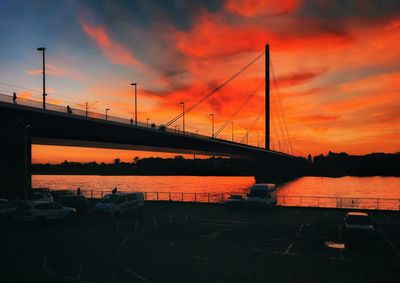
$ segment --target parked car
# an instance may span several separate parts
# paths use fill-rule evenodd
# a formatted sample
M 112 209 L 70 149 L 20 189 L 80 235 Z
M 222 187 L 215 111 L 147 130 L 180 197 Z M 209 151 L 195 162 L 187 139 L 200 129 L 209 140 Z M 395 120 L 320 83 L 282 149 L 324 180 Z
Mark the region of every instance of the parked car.
M 28 202 L 18 207 L 16 211 L 14 216 L 14 220 L 24 222 L 43 222 L 51 220 L 55 220 L 70 219 L 74 217 L 77 211 L 73 208 L 65 207 L 58 203 L 47 201 L 31 201 L 33 202 Z
M 276 206 L 277 200 L 277 195 L 276 188 L 275 184 L 260 183 L 252 186 L 246 200 L 246 205 L 251 205 L 265 207 L 271 207 Z
M 54 199 L 49 189 L 45 188 L 34 188 L 36 189 L 32 189 L 31 199 L 34 201 L 39 201 L 41 200 L 45 201 L 49 201 L 53 202 L 54 200 Z
M 54 199 L 54 201 L 57 201 L 62 197 L 66 195 L 75 195 L 75 192 L 72 190 L 54 190 L 52 191 L 51 192 L 51 193 Z
M 134 192 L 132 193 L 122 193 L 108 194 L 103 197 L 95 206 L 95 214 L 99 215 L 108 216 L 118 217 L 125 214 L 133 213 L 143 208 L 144 204 L 144 193 L 140 192 Z
M 12 218 L 16 211 L 18 207 L 26 203 L 26 201 L 22 200 L 20 201 L 9 201 L 5 204 L 3 204 L 0 208 L 0 219 L 7 220 Z
M 230 195 L 224 203 L 225 206 L 230 208 L 239 207 L 243 206 L 245 202 L 245 199 L 243 195 L 237 194 L 232 194 L 234 195 Z
M 361 212 L 347 212 L 344 218 L 344 230 L 345 242 L 350 243 L 360 242 L 363 240 L 369 240 L 375 238 L 375 229 L 373 223 L 370 219 L 367 213 Z
M 7 199 L 0 199 L 0 209 L 4 207 L 5 206 L 11 202 Z
M 81 195 L 70 194 L 66 194 L 58 198 L 58 203 L 59 203 L 66 207 L 70 207 L 74 208 L 78 211 L 85 211 L 87 210 L 89 205 L 88 202 L 88 201 L 85 196 Z

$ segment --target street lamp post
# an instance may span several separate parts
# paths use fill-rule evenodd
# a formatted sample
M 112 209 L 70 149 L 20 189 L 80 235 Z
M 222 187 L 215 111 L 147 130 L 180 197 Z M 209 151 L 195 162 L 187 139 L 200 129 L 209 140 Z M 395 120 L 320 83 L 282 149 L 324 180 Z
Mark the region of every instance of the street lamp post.
M 183 133 L 185 133 L 185 102 L 180 102 L 180 105 L 182 105 L 182 109 L 183 125 Z
M 42 92 L 43 100 L 43 108 L 45 111 L 45 98 L 47 94 L 46 95 L 45 88 L 45 52 L 46 48 L 44 47 L 40 47 L 36 49 L 38 50 L 36 51 L 42 51 L 43 64 L 42 65 L 43 85 L 43 94 Z
M 111 108 L 106 108 L 105 111 L 106 116 L 106 120 L 108 120 L 108 112 L 110 109 Z
M 231 121 L 232 131 L 232 142 L 234 142 L 234 123 L 235 122 Z
M 135 103 L 135 125 L 137 125 L 137 83 L 131 83 L 131 85 L 135 87 L 135 97 L 134 99 Z
M 209 115 L 211 116 L 212 128 L 212 138 L 214 138 L 214 114 L 212 113 Z

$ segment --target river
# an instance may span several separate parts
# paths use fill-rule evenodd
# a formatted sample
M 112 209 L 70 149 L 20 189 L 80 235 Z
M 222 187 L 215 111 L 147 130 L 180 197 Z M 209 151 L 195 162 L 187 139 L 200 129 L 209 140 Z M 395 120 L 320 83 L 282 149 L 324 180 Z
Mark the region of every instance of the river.
M 32 175 L 32 187 L 44 187 L 52 189 L 75 189 L 79 187 L 83 190 L 88 192 L 91 191 L 97 195 L 102 191 L 106 193 L 110 192 L 115 186 L 121 191 L 140 191 L 152 193 L 156 192 L 169 193 L 167 192 L 180 193 L 207 193 L 214 194 L 247 193 L 249 189 L 255 182 L 254 178 L 250 177 L 192 176 L 108 176 L 86 175 Z M 278 196 L 297 196 L 330 197 L 373 198 L 387 198 L 400 199 L 400 177 L 353 177 L 347 176 L 339 178 L 319 177 L 303 177 L 288 183 L 282 185 L 278 191 Z

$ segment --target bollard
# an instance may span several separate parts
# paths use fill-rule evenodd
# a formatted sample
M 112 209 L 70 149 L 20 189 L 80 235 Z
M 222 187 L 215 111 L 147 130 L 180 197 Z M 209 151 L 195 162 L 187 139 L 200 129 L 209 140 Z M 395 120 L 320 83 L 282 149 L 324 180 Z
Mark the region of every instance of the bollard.
M 197 200 L 197 193 L 194 193 L 194 201 L 196 204 Z M 400 207 L 400 199 L 399 201 L 399 209 Z
M 208 204 L 210 201 L 210 194 L 209 193 L 207 194 Z

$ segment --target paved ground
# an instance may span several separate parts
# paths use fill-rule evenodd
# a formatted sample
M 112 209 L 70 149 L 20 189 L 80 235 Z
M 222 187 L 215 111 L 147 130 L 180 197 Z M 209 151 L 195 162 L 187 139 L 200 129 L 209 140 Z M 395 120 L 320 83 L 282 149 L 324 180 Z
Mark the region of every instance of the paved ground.
M 90 212 L 68 223 L 52 223 L 39 227 L 16 226 L 5 223 L 1 223 L 1 251 L 0 282 L 229 282 L 397 282 L 400 277 L 400 212 L 369 212 L 377 227 L 377 237 L 374 241 L 352 248 L 345 247 L 341 223 L 345 210 L 329 209 L 289 208 L 279 207 L 268 211 L 228 210 L 218 204 L 160 203 L 152 202 L 139 214 L 125 217 L 119 221 L 95 218 Z

